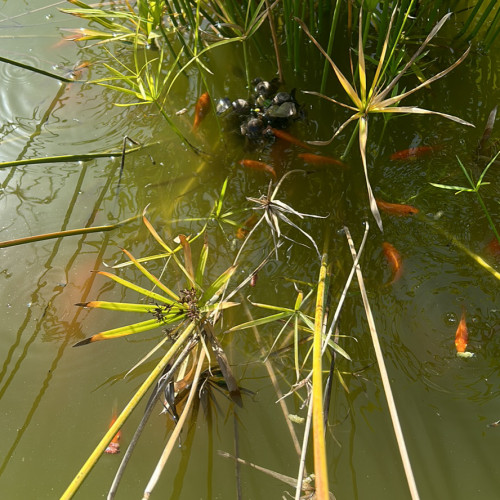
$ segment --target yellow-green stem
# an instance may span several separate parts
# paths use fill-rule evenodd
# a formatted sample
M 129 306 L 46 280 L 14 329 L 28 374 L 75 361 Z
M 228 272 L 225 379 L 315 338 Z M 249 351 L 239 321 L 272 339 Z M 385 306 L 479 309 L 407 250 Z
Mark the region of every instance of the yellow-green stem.
M 195 327 L 195 323 L 190 323 L 143 383 L 139 389 L 104 436 L 68 487 L 59 500 L 67 500 L 73 497 L 83 481 L 102 454 L 109 443 L 118 431 L 150 387 L 160 375 L 166 365 L 172 357 L 191 334 Z
M 313 346 L 313 373 L 312 377 L 313 391 L 312 396 L 313 414 L 312 418 L 313 428 L 314 458 L 314 462 L 316 497 L 319 500 L 327 500 L 329 496 L 328 479 L 324 426 L 323 403 L 323 396 L 322 355 L 322 345 L 324 324 L 323 320 L 324 316 L 324 308 L 326 292 L 326 284 L 328 257 L 328 242 L 329 238 L 327 234 L 325 241 L 322 257 L 318 283 L 315 316 L 315 326 Z

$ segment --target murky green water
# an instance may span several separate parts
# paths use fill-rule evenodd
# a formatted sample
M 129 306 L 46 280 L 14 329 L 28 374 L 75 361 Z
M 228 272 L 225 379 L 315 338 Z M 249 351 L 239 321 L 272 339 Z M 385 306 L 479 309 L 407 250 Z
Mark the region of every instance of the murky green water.
M 369 215 L 359 153 L 354 150 L 346 160 L 351 168 L 345 171 L 324 168 L 307 175 L 297 174 L 284 182 L 278 198 L 302 212 L 329 215 L 328 221 L 305 219 L 299 223 L 322 246 L 325 226 L 331 227 L 334 291 L 341 290 L 352 261 L 341 228 L 347 224 L 359 245 L 367 218 L 372 226 L 361 264 L 421 498 L 496 499 L 500 486 L 496 470 L 500 429 L 486 426 L 499 419 L 499 282 L 457 247 L 443 231 L 498 268 L 500 262 L 485 249 L 493 235 L 476 199 L 467 193 L 457 195 L 431 187 L 429 182 L 465 185 L 455 155 L 478 176 L 483 165 L 474 165 L 474 151 L 489 113 L 499 100 L 498 49 L 486 54 L 473 50 L 468 59 L 444 80 L 410 98 L 410 103 L 456 115 L 477 125 L 473 130 L 437 117 L 401 117 L 390 120 L 382 137 L 382 119 L 370 123 L 371 182 L 377 197 L 416 205 L 421 213 L 412 219 L 383 216 L 385 231 L 382 236 Z M 121 246 L 140 256 L 160 251 L 138 221 L 111 232 L 51 240 L 1 250 L 0 425 L 0 492 L 2 498 L 58 498 L 107 429 L 114 406 L 120 410 L 145 377 L 149 365 L 123 380 L 123 374 L 157 342 L 162 333 L 152 333 L 71 349 L 72 345 L 88 335 L 120 325 L 135 317 L 80 309 L 73 304 L 93 299 L 135 301 L 137 297 L 91 272 L 122 260 Z M 227 125 L 221 136 L 214 115 L 207 116 L 192 142 L 213 155 L 206 160 L 184 147 L 151 107 L 121 108 L 112 104 L 125 98 L 95 85 L 74 83 L 61 88 L 58 82 L 0 63 L 0 161 L 118 149 L 125 134 L 150 147 L 128 156 L 118 196 L 119 158 L 77 163 L 42 164 L 0 170 L 2 222 L 0 240 L 83 227 L 110 224 L 138 214 L 149 204 L 148 217 L 166 237 L 197 232 L 204 223 L 183 220 L 208 215 L 226 177 L 230 177 L 225 209 L 247 207 L 244 197 L 264 194 L 268 180 L 264 173 L 243 170 L 238 162 L 245 157 L 271 162 L 279 174 L 304 166 L 296 146 L 252 152 Z M 234 463 L 218 456 L 217 449 L 234 453 L 236 431 L 240 457 L 292 477 L 297 474 L 298 460 L 252 332 L 243 331 L 224 338 L 242 386 L 254 392 L 234 418 L 222 396 L 218 398 L 220 412 L 208 423 L 201 413 L 170 462 L 153 496 L 160 498 L 236 498 Z M 339 323 L 343 346 L 354 362 L 338 361 L 350 394 L 337 383 L 333 390 L 328 445 L 331 487 L 338 499 L 409 498 L 357 285 L 351 288 Z M 88 79 L 105 75 L 100 47 L 81 49 L 71 42 L 58 46 L 61 27 L 79 27 L 84 23 L 56 11 L 66 2 L 6 2 L 0 9 L 3 55 L 59 73 L 81 61 L 91 61 Z M 283 277 L 315 282 L 320 265 L 314 250 L 285 242 L 277 260 L 272 259 L 259 274 L 258 286 L 244 291 L 254 301 L 293 307 L 296 291 Z M 163 416 L 153 415 L 128 470 L 117 498 L 139 498 L 160 454 L 172 424 Z M 207 59 L 217 78 L 207 79 L 212 96 L 246 97 L 244 69 L 239 49 L 224 48 Z M 341 108 L 298 94 L 309 116 L 290 131 L 303 139 L 326 139 L 347 116 Z M 231 264 L 240 245 L 233 227 L 224 224 L 224 234 L 214 222 L 209 229 L 210 250 L 209 271 L 212 279 Z M 168 108 L 171 113 L 187 106 L 189 112 L 174 119 L 181 130 L 189 135 L 194 105 L 202 87 L 194 73 L 174 86 Z M 103 455 L 75 498 L 104 498 L 120 457 Z M 252 469 L 241 466 L 243 498 L 279 498 L 287 486 Z M 242 278 L 273 248 L 266 228 L 258 233 L 243 256 L 239 271 Z M 472 359 L 457 359 L 453 340 L 463 304 L 466 308 Z M 493 166 L 481 191 L 498 228 L 499 210 L 498 166 Z M 403 256 L 403 274 L 392 286 L 381 244 L 389 240 Z M 287 88 L 316 89 L 320 70 L 307 62 L 303 74 L 286 73 Z M 417 145 L 440 146 L 432 156 L 401 162 L 389 161 L 390 154 Z M 294 382 L 292 354 L 287 352 L 274 360 L 282 392 Z M 434 74 L 458 57 L 445 47 L 437 47 L 427 73 Z M 251 50 L 253 76 L 273 77 L 274 64 Z M 337 157 L 343 154 L 351 129 L 327 147 L 315 151 Z M 140 419 L 140 410 L 124 425 L 122 447 L 126 445 Z M 279 329 L 275 326 L 259 329 L 267 350 Z M 229 326 L 248 320 L 242 307 L 225 317 Z M 130 47 L 114 45 L 112 51 L 124 61 L 131 61 Z M 299 399 L 287 398 L 290 412 L 305 416 Z M 137 273 L 127 267 L 118 274 L 148 286 Z M 169 283 L 181 288 L 180 276 L 171 276 Z M 154 263 L 150 270 L 159 273 L 162 265 Z M 332 80 L 329 91 L 340 93 Z M 297 232 L 289 235 L 307 244 Z M 300 437 L 303 427 L 293 424 Z

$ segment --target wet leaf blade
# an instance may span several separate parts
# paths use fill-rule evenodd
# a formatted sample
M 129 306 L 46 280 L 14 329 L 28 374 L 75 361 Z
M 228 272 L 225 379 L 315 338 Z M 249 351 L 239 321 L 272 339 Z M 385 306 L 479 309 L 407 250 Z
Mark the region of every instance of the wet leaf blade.
M 66 83 L 72 83 L 73 79 L 61 76 L 29 65 L 10 59 L 0 56 L 0 62 L 6 63 L 15 66 L 19 67 L 26 70 L 40 74 Z
M 435 81 L 443 77 L 450 72 L 462 62 L 467 56 L 470 50 L 470 46 L 460 58 L 456 61 L 450 66 L 432 77 L 426 80 L 419 85 L 402 94 L 383 100 L 383 94 L 387 95 L 385 91 L 374 99 L 374 103 L 376 106 L 385 107 L 395 104 L 403 99 L 408 96 L 416 92 L 422 88 L 428 86 Z
M 347 79 L 335 64 L 331 58 L 317 41 L 312 35 L 307 27 L 303 21 L 296 17 L 294 19 L 299 23 L 306 34 L 316 46 L 329 62 L 337 77 L 337 78 L 347 94 L 358 110 L 362 108 L 362 102 L 360 98 L 352 86 Z
M 340 371 L 339 370 L 335 370 L 336 375 L 340 383 L 346 392 L 349 394 L 350 392 L 346 383 Z
M 266 304 L 261 303 L 257 303 L 250 301 L 251 305 L 257 307 L 264 309 L 272 310 L 276 311 L 285 312 L 289 314 L 294 314 L 295 310 L 288 308 Z
M 240 324 L 229 329 L 228 332 L 231 332 L 245 329 L 263 325 L 277 321 L 286 318 L 291 314 L 282 312 L 277 314 L 254 320 Z
M 43 157 L 28 159 L 0 162 L 0 168 L 4 168 L 8 167 L 38 164 L 70 162 L 90 161 L 99 158 L 110 158 L 122 155 L 122 151 L 114 151 L 112 152 L 106 152 L 82 154 L 70 155 L 63 155 L 48 157 Z M 141 146 L 124 151 L 127 153 L 140 150 Z
M 124 220 L 108 226 L 104 226 L 90 227 L 49 233 L 11 240 L 0 242 L 0 248 L 2 248 L 40 241 L 57 238 L 61 238 L 71 236 L 99 232 L 111 231 L 136 219 L 138 217 L 132 217 L 132 218 Z
M 141 272 L 145 276 L 156 286 L 168 295 L 175 301 L 178 302 L 180 297 L 171 290 L 155 276 L 151 273 L 140 263 L 139 263 L 131 253 L 125 249 L 121 249 L 127 256 L 130 260 Z
M 376 99 L 380 101 L 384 99 L 392 90 L 396 85 L 401 78 L 407 71 L 412 65 L 417 58 L 423 51 L 428 44 L 437 33 L 442 27 L 447 20 L 451 15 L 451 13 L 448 13 L 436 24 L 424 41 L 407 63 L 394 79 L 385 87 L 383 91 L 378 94 Z
M 328 343 L 329 346 L 333 349 L 339 354 L 343 356 L 345 358 L 350 361 L 352 361 L 351 357 L 348 354 L 345 350 L 332 340 L 331 339 Z
M 185 268 L 186 274 L 189 280 L 194 286 L 195 284 L 194 282 L 195 276 L 192 259 L 192 254 L 190 245 L 188 240 L 186 236 L 182 234 L 179 234 L 179 239 L 183 249 L 184 255 Z
M 218 199 L 216 203 L 215 210 L 215 216 L 218 217 L 220 216 L 222 210 L 224 197 L 225 195 L 229 179 L 227 176 L 224 182 Z
M 210 312 L 218 309 L 222 310 L 226 309 L 240 305 L 240 303 L 227 301 L 223 301 L 221 302 L 216 302 L 216 303 L 200 307 L 200 311 L 203 312 Z
M 198 259 L 198 263 L 195 275 L 195 279 L 196 283 L 202 286 L 204 278 L 207 261 L 208 257 L 209 249 L 207 234 L 205 232 L 205 240 Z
M 362 159 L 363 166 L 365 177 L 369 200 L 370 208 L 373 215 L 381 232 L 383 232 L 383 226 L 381 218 L 371 186 L 368 175 L 368 172 L 366 156 L 366 148 L 368 133 L 368 123 L 366 117 L 359 117 L 359 146 Z
M 384 64 L 390 37 L 392 25 L 393 23 L 397 8 L 396 6 L 392 13 L 390 21 L 387 30 L 386 38 L 385 38 L 381 53 L 380 58 L 372 83 L 369 93 L 369 100 L 376 90 L 378 86 L 379 80 L 381 76 Z
M 153 237 L 166 251 L 169 255 L 173 254 L 174 252 L 173 251 L 165 242 L 160 236 L 152 225 L 146 217 L 145 214 L 145 210 L 143 216 L 143 221 L 147 228 L 150 233 Z
M 371 112 L 384 113 L 398 113 L 413 114 L 436 115 L 448 119 L 467 126 L 476 127 L 473 124 L 453 115 L 443 113 L 436 111 L 423 109 L 423 108 L 408 106 L 397 106 L 393 107 L 381 108 L 376 108 Z
M 230 279 L 236 270 L 237 266 L 231 266 L 218 277 L 207 289 L 202 296 L 200 300 L 201 304 L 204 304 L 212 298 Z
M 168 322 L 164 322 L 160 323 L 157 319 L 151 319 L 145 321 L 101 332 L 76 343 L 73 347 L 76 347 L 102 340 L 107 340 L 121 337 L 143 332 L 154 329 Z
M 433 186 L 438 188 L 456 191 L 461 192 L 474 192 L 474 190 L 473 189 L 460 186 L 445 185 L 431 182 L 432 183 L 428 183 Z
M 149 313 L 155 308 L 150 304 L 124 303 L 120 302 L 95 301 L 81 303 L 74 304 L 81 307 L 90 308 L 96 308 L 126 312 L 132 312 Z
M 111 273 L 103 271 L 98 271 L 97 274 L 103 275 L 124 286 L 152 299 L 156 300 L 163 303 L 171 305 L 175 304 L 174 301 L 154 292 L 152 292 L 133 283 L 129 281 L 119 277 Z
M 362 102 L 366 102 L 366 72 L 364 52 L 362 30 L 363 32 L 362 25 L 363 27 L 362 18 L 362 14 L 363 10 L 361 6 L 359 13 L 359 19 L 358 42 L 358 69 L 360 85 L 360 97 Z

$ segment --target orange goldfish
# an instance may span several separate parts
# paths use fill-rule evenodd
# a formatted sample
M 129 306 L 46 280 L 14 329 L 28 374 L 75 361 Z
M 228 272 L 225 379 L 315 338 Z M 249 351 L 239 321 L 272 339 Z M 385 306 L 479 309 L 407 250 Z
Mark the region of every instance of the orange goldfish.
M 255 170 L 264 171 L 272 175 L 275 180 L 277 179 L 277 175 L 273 167 L 270 166 L 263 162 L 258 161 L 254 160 L 244 159 L 240 161 L 241 165 L 247 168 L 253 169 Z
M 393 215 L 400 216 L 404 216 L 416 214 L 420 211 L 418 209 L 410 205 L 398 204 L 386 202 L 380 199 L 376 199 L 376 203 L 379 209 L 386 213 Z
M 195 107 L 195 111 L 194 120 L 192 128 L 192 132 L 195 132 L 198 128 L 200 124 L 203 119 L 207 114 L 210 109 L 211 105 L 211 101 L 208 92 L 204 92 L 199 98 L 197 102 Z
M 468 341 L 468 330 L 466 324 L 465 309 L 466 308 L 462 307 L 462 316 L 456 332 L 455 340 L 455 344 L 457 353 L 464 353 L 466 349 Z
M 402 271 L 402 264 L 401 257 L 399 253 L 393 245 L 385 241 L 382 245 L 384 254 L 392 269 L 392 280 L 387 284 L 392 284 L 400 278 Z
M 244 239 L 255 225 L 258 219 L 258 214 L 254 213 L 242 224 L 244 225 L 240 226 L 236 232 L 236 237 L 239 239 Z
M 312 149 L 309 145 L 298 139 L 292 135 L 282 130 L 273 128 L 270 127 L 270 129 L 274 135 L 276 137 L 293 144 L 301 147 L 305 149 L 311 150 Z
M 77 33 L 70 35 L 63 36 L 61 39 L 51 46 L 52 49 L 56 49 L 62 46 L 71 41 L 76 42 L 81 40 L 82 36 L 81 32 L 78 29 L 78 33 Z M 72 31 L 70 30 L 64 30 L 67 31 Z
M 104 453 L 111 454 L 116 454 L 120 453 L 120 446 L 121 430 L 119 430 L 108 445 L 104 452 Z M 116 420 L 116 414 L 112 419 L 110 423 L 110 429 Z
M 428 155 L 442 148 L 441 146 L 419 146 L 404 150 L 393 153 L 390 157 L 391 160 L 413 160 L 418 158 L 424 156 Z
M 80 80 L 85 70 L 89 68 L 91 64 L 89 61 L 84 61 L 77 65 L 68 72 L 68 77 L 74 80 Z
M 255 287 L 257 283 L 258 278 L 258 274 L 257 273 L 253 273 L 251 278 L 250 285 L 251 287 Z
M 347 165 L 341 161 L 331 157 L 316 154 L 312 153 L 302 153 L 297 156 L 304 160 L 304 162 L 315 165 L 333 165 L 338 166 L 343 168 L 347 168 Z
M 486 248 L 487 252 L 493 256 L 497 257 L 500 256 L 500 244 L 496 238 L 495 236 L 487 245 Z

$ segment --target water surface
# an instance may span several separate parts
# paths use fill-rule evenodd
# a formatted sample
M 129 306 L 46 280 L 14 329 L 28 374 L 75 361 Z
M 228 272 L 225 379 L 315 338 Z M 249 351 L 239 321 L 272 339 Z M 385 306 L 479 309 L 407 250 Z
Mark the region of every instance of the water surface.
M 500 484 L 495 470 L 500 430 L 486 425 L 499 419 L 498 394 L 499 312 L 498 281 L 454 244 L 451 236 L 498 268 L 499 262 L 485 250 L 493 235 L 474 195 L 434 189 L 428 183 L 465 184 L 455 156 L 459 156 L 477 178 L 485 164 L 475 162 L 474 151 L 489 113 L 498 102 L 498 49 L 485 54 L 474 48 L 470 57 L 445 79 L 409 98 L 412 104 L 456 115 L 477 125 L 473 130 L 437 117 L 408 116 L 391 119 L 384 130 L 382 118 L 370 122 L 370 177 L 377 197 L 418 206 L 420 216 L 408 219 L 383 215 L 385 231 L 382 236 L 369 215 L 361 163 L 355 147 L 346 159 L 349 170 L 322 168 L 307 175 L 296 173 L 283 183 L 279 198 L 300 211 L 329 216 L 327 220 L 295 219 L 322 247 L 327 225 L 330 229 L 334 305 L 352 262 L 341 227 L 348 224 L 358 245 L 367 219 L 372 226 L 361 264 L 421 498 L 496 498 Z M 196 136 L 190 133 L 195 103 L 203 88 L 194 71 L 176 83 L 167 107 L 171 115 L 187 106 L 188 112 L 175 118 L 176 125 L 210 157 L 196 155 L 173 133 L 152 107 L 114 107 L 127 98 L 93 84 L 75 83 L 64 85 L 16 67 L 0 64 L 1 161 L 120 149 L 125 134 L 148 147 L 128 156 L 118 194 L 119 158 L 25 166 L 0 170 L 2 220 L 1 240 L 81 227 L 110 224 L 141 213 L 148 204 L 148 218 L 168 241 L 179 233 L 195 234 L 205 222 L 186 220 L 207 217 L 227 176 L 229 180 L 225 210 L 249 208 L 245 197 L 265 194 L 269 180 L 265 173 L 243 170 L 238 162 L 246 156 L 273 164 L 279 174 L 304 167 L 299 146 L 251 150 L 230 126 L 208 115 Z M 145 377 L 149 365 L 123 380 L 124 374 L 162 337 L 160 331 L 72 349 L 71 345 L 87 336 L 134 320 L 135 316 L 80 309 L 73 304 L 90 300 L 135 301 L 137 296 L 90 272 L 123 260 L 121 246 L 140 256 L 160 252 L 138 220 L 111 232 L 51 240 L 1 250 L 1 296 L 0 377 L 1 425 L 0 493 L 11 498 L 58 498 L 106 431 L 114 407 L 121 409 Z M 223 397 L 217 398 L 221 409 L 207 421 L 201 412 L 174 455 L 154 494 L 170 498 L 236 498 L 233 463 L 217 455 L 219 449 L 234 453 L 236 428 L 240 457 L 292 477 L 297 474 L 298 460 L 252 332 L 246 330 L 223 338 L 241 385 L 252 392 L 235 418 Z M 352 285 L 340 321 L 341 344 L 354 361 L 337 360 L 349 393 L 338 383 L 334 385 L 328 439 L 331 488 L 338 498 L 409 498 L 357 285 Z M 92 61 L 85 79 L 104 77 L 101 47 L 59 43 L 61 27 L 80 27 L 82 22 L 57 12 L 58 3 L 5 3 L 0 11 L 7 56 L 61 74 L 79 61 Z M 310 283 L 316 281 L 320 264 L 314 249 L 287 242 L 259 274 L 258 287 L 244 290 L 241 299 L 292 307 L 297 293 L 286 277 Z M 118 498 L 139 498 L 162 450 L 171 422 L 157 410 L 149 424 L 119 491 Z M 207 79 L 213 97 L 247 97 L 241 46 L 215 51 L 207 60 L 216 77 Z M 327 138 L 348 115 L 342 109 L 298 93 L 308 117 L 290 130 L 304 140 Z M 240 244 L 233 226 L 211 223 L 208 230 L 210 244 L 209 273 L 212 280 L 232 263 Z M 103 456 L 82 487 L 76 498 L 104 498 L 119 460 L 116 456 Z M 278 498 L 287 486 L 243 465 L 240 477 L 245 498 Z M 237 277 L 241 279 L 273 249 L 269 232 L 263 225 L 243 254 Z M 315 89 L 322 65 L 308 62 L 301 73 L 286 72 L 286 88 Z M 463 305 L 466 309 L 473 359 L 456 358 L 454 337 Z M 491 167 L 482 193 L 495 223 L 499 214 L 498 166 Z M 391 273 L 381 250 L 384 240 L 396 245 L 403 259 L 402 279 L 387 287 Z M 273 359 L 283 393 L 295 380 L 292 353 L 287 351 Z M 440 146 L 432 156 L 397 163 L 388 159 L 393 152 L 420 145 Z M 273 78 L 273 61 L 249 46 L 253 77 Z M 429 72 L 438 72 L 458 57 L 444 46 L 436 48 Z M 350 139 L 351 127 L 329 146 L 314 151 L 339 158 Z M 264 353 L 271 347 L 280 326 L 260 327 Z M 123 427 L 123 447 L 140 419 L 141 408 Z M 115 44 L 110 50 L 122 60 L 132 62 L 131 47 Z M 248 320 L 242 307 L 226 316 L 228 327 Z M 306 416 L 298 397 L 286 400 L 291 413 Z M 137 272 L 127 267 L 116 272 L 147 287 Z M 182 289 L 182 279 L 171 267 L 168 284 Z M 332 75 L 328 92 L 344 99 Z M 308 241 L 297 232 L 290 231 L 289 236 L 307 245 Z M 150 265 L 151 272 L 161 273 L 163 262 Z M 233 216 L 242 223 L 249 214 Z M 303 428 L 293 424 L 301 437 Z

